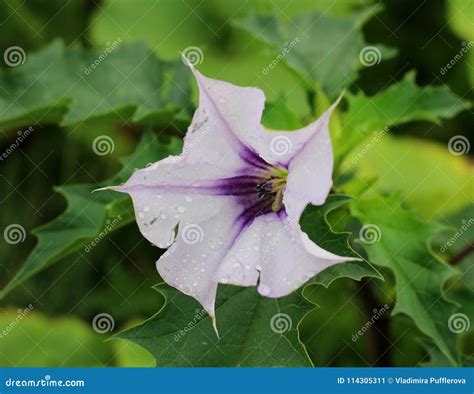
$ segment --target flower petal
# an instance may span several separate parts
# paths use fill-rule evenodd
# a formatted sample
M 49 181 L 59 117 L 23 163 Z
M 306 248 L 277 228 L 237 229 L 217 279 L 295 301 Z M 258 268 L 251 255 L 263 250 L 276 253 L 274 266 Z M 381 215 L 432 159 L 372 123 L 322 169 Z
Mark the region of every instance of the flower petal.
M 247 156 L 254 155 L 258 160 L 258 155 L 249 148 L 242 137 L 247 133 L 253 134 L 259 130 L 261 117 L 263 110 L 265 98 L 263 92 L 257 88 L 236 86 L 229 83 L 205 77 L 192 67 L 199 89 L 199 106 L 196 111 L 186 136 L 183 151 L 189 162 L 209 163 L 235 171 L 241 168 L 243 164 L 247 164 L 255 159 Z
M 302 146 L 298 148 L 288 165 L 288 174 L 286 187 L 284 193 L 283 202 L 290 221 L 297 223 L 304 209 L 308 204 L 321 205 L 325 202 L 333 183 L 332 178 L 334 160 L 332 146 L 328 127 L 330 116 L 342 96 L 315 122 L 306 128 L 309 132 L 305 130 L 308 134 L 306 140 Z
M 260 276 L 258 290 L 261 295 L 269 297 L 281 297 L 289 294 L 297 289 L 307 281 L 323 270 L 335 264 L 356 259 L 357 258 L 338 256 L 321 248 L 311 241 L 305 233 L 285 216 L 272 213 L 257 218 L 241 235 L 227 255 L 214 278 L 223 283 L 229 283 L 242 286 L 251 286 L 256 285 Z
M 190 218 L 197 222 L 213 216 L 221 203 L 222 198 L 217 197 L 216 181 L 211 178 L 218 178 L 221 174 L 222 170 L 215 166 L 203 164 L 189 165 L 183 157 L 171 156 L 144 169 L 135 171 L 128 181 L 123 185 L 114 188 L 115 190 L 128 193 L 132 197 L 137 223 L 142 234 L 152 243 L 162 248 L 166 248 L 173 243 L 176 227 L 183 219 Z
M 161 276 L 168 284 L 193 297 L 200 302 L 211 317 L 215 317 L 214 306 L 218 282 L 214 280 L 214 275 L 232 243 L 238 233 L 238 229 L 235 225 L 235 219 L 239 212 L 237 205 L 230 199 L 217 199 L 213 201 L 214 212 L 206 218 L 200 214 L 201 217 L 186 216 L 180 220 L 178 232 L 175 242 L 171 247 L 157 262 L 157 268 Z

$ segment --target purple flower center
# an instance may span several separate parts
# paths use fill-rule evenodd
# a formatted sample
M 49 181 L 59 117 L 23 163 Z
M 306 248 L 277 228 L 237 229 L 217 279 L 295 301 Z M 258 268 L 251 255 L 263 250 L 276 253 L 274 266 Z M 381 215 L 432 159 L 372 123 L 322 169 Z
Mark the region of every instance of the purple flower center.
M 255 218 L 272 212 L 279 213 L 284 213 L 283 198 L 283 191 L 286 184 L 286 180 L 288 173 L 287 169 L 283 167 L 268 166 L 264 169 L 260 168 L 253 169 L 248 175 L 241 175 L 221 180 L 219 184 L 219 194 L 224 195 L 231 195 L 236 197 L 238 202 L 242 207 L 242 213 L 239 218 L 244 224 L 248 224 Z

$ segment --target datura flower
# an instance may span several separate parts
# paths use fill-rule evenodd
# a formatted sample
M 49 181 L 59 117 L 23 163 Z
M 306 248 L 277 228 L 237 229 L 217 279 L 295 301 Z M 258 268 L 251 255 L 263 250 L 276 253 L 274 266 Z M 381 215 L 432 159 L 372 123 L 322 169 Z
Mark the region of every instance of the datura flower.
M 215 299 L 219 283 L 256 287 L 260 295 L 273 298 L 288 295 L 328 266 L 354 259 L 336 255 L 319 247 L 300 229 L 299 218 L 308 204 L 319 205 L 324 203 L 332 185 L 333 155 L 328 126 L 329 119 L 337 102 L 314 123 L 295 131 L 276 131 L 267 129 L 260 123 L 265 101 L 264 93 L 255 87 L 241 87 L 205 77 L 190 65 L 199 86 L 199 104 L 185 137 L 182 155 L 169 157 L 134 173 L 126 183 L 112 189 L 130 194 L 133 201 L 137 221 L 140 231 L 147 240 L 161 248 L 169 248 L 156 263 L 157 270 L 165 282 L 199 301 L 215 322 Z

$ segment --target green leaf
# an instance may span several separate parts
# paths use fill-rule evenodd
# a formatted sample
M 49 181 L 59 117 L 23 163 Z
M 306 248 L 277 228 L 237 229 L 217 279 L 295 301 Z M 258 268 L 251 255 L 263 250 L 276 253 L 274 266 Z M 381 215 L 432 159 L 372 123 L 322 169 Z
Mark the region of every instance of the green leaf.
M 141 325 L 117 334 L 117 338 L 127 339 L 139 344 L 155 356 L 158 365 L 163 366 L 309 366 L 311 363 L 302 344 L 300 343 L 297 328 L 301 320 L 312 307 L 297 291 L 286 297 L 275 299 L 258 296 L 255 287 L 249 288 L 219 285 L 216 307 L 217 325 L 220 335 L 220 340 L 215 336 L 210 318 L 202 310 L 197 301 L 171 288 L 162 286 L 156 287 L 167 299 L 165 306 L 155 315 Z M 347 233 L 333 233 L 327 221 L 327 215 L 349 201 L 350 197 L 333 195 L 324 206 L 305 211 L 301 225 L 318 244 L 333 252 L 346 256 L 354 256 L 355 252 L 350 249 L 347 242 Z M 366 262 L 350 262 L 328 269 L 309 282 L 310 285 L 321 284 L 327 287 L 337 278 L 346 277 L 358 280 L 365 276 L 381 278 L 380 274 Z M 283 327 L 292 327 L 287 331 L 278 333 L 278 320 Z
M 301 227 L 316 244 L 325 249 L 338 255 L 343 256 L 361 258 L 348 244 L 348 235 L 351 233 L 343 232 L 334 232 L 331 226 L 328 222 L 328 215 L 332 212 L 348 204 L 353 199 L 348 196 L 334 194 L 329 196 L 325 204 L 320 207 L 314 206 L 310 206 L 306 208 L 300 221 Z M 366 261 L 352 261 L 335 265 L 326 269 L 316 276 L 310 283 L 313 284 L 319 284 L 328 287 L 335 280 L 339 278 L 346 277 L 356 280 L 360 280 L 364 277 L 371 277 L 384 280 L 380 273 Z M 345 221 L 348 217 L 342 217 L 337 221 Z
M 472 20 L 474 7 L 474 0 L 451 0 L 446 4 L 447 10 L 447 21 L 456 34 L 462 38 L 465 38 L 469 40 L 474 40 L 474 33 L 472 24 Z
M 33 234 L 39 239 L 37 244 L 23 265 L 13 278 L 0 293 L 0 299 L 4 297 L 12 290 L 37 273 L 45 269 L 70 254 L 81 249 L 87 253 L 108 234 L 135 220 L 132 205 L 127 195 L 110 191 L 92 192 L 101 185 L 80 184 L 63 186 L 56 189 L 67 199 L 68 205 L 66 211 L 49 223 L 34 230 Z M 104 186 L 121 184 L 130 176 L 134 168 L 140 168 L 175 153 L 179 152 L 181 144 L 179 140 L 174 139 L 167 145 L 157 144 L 152 132 L 146 132 L 131 156 L 122 161 L 124 168 L 114 177 L 104 182 Z
M 365 192 L 365 196 L 400 191 L 405 202 L 426 218 L 443 217 L 472 202 L 472 191 L 474 187 L 474 177 L 472 177 L 472 167 L 468 159 L 464 156 L 455 156 L 449 152 L 448 147 L 435 142 L 414 138 L 399 136 L 395 137 L 387 133 L 379 133 L 378 135 L 352 151 L 352 153 L 344 158 L 341 168 L 343 174 L 353 172 L 357 174 L 356 182 L 362 178 L 377 178 L 370 190 Z M 345 192 L 349 193 L 350 188 L 348 184 L 341 186 Z
M 404 78 L 376 95 L 368 97 L 361 93 L 355 95 L 347 94 L 349 109 L 344 115 L 343 119 L 344 129 L 340 139 L 335 143 L 336 151 L 336 156 L 341 156 L 355 147 L 374 132 L 389 127 L 412 121 L 423 121 L 436 122 L 443 118 L 451 118 L 469 107 L 446 86 L 435 86 L 421 87 L 415 84 L 415 72 L 409 72 Z
M 265 104 L 264 112 L 262 118 L 262 124 L 267 127 L 271 129 L 286 130 L 290 130 L 297 129 L 302 127 L 301 123 L 296 115 L 290 110 L 286 104 L 286 100 L 282 96 L 279 100 L 273 103 L 271 102 Z
M 236 25 L 250 32 L 258 39 L 264 42 L 272 49 L 275 56 L 275 65 L 283 61 L 302 78 L 308 88 L 314 88 L 314 84 L 321 86 L 328 96 L 332 98 L 336 96 L 355 79 L 357 70 L 360 66 L 359 53 L 367 45 L 364 41 L 361 29 L 366 19 L 376 11 L 376 6 L 343 18 L 333 18 L 324 13 L 316 12 L 306 13 L 295 17 L 290 21 L 283 21 L 272 15 L 259 15 L 253 14 L 236 22 Z M 394 52 L 379 46 L 383 58 L 391 56 Z
M 67 48 L 58 40 L 38 53 L 29 55 L 25 64 L 0 73 L 0 126 L 11 127 L 23 124 L 61 123 L 65 125 L 72 125 L 90 118 L 104 117 L 123 123 L 130 121 L 144 123 L 154 123 L 165 124 L 171 120 L 189 103 L 190 91 L 190 73 L 182 63 L 167 63 L 160 60 L 143 43 L 121 44 L 118 39 L 105 49 L 92 52 L 75 47 Z
M 176 290 L 165 286 L 156 287 L 166 298 L 166 305 L 155 315 L 140 325 L 115 335 L 115 337 L 130 340 L 141 345 L 155 357 L 159 366 L 194 366 L 260 367 L 279 366 L 295 367 L 312 366 L 303 346 L 299 341 L 297 327 L 298 323 L 309 310 L 310 306 L 297 292 L 284 298 L 274 299 L 259 296 L 255 287 L 249 288 L 220 285 L 218 291 L 216 306 L 217 325 L 220 335 L 220 340 L 216 335 L 212 327 L 211 319 L 201 308 L 198 302 Z
M 368 227 L 361 231 L 361 242 L 368 255 L 371 262 L 391 270 L 395 276 L 397 293 L 397 301 L 392 314 L 402 313 L 410 317 L 421 332 L 428 336 L 437 346 L 453 365 L 458 365 L 459 361 L 456 346 L 456 336 L 449 330 L 448 321 L 454 310 L 455 305 L 447 300 L 443 288 L 446 280 L 453 275 L 453 270 L 434 256 L 429 246 L 430 241 L 443 227 L 439 225 L 424 222 L 416 218 L 414 214 L 401 208 L 398 197 L 394 195 L 390 197 L 378 197 L 373 199 L 359 200 L 352 204 L 353 215 Z

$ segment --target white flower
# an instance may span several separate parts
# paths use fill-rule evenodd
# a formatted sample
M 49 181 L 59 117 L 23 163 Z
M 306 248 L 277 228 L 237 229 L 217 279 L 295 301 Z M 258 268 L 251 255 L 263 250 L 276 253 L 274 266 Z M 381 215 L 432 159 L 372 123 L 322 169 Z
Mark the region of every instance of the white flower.
M 260 124 L 265 98 L 261 90 L 251 87 L 241 87 L 205 77 L 191 66 L 199 87 L 199 104 L 185 138 L 182 155 L 169 157 L 149 167 L 135 172 L 125 184 L 113 189 L 131 194 L 140 231 L 152 243 L 163 248 L 171 247 L 157 262 L 157 270 L 168 284 L 197 299 L 214 320 L 215 314 L 214 306 L 218 284 L 225 283 L 242 286 L 258 286 L 258 292 L 265 297 L 281 297 L 289 294 L 327 267 L 353 259 L 332 254 L 312 242 L 299 226 L 300 215 L 308 204 L 320 205 L 324 203 L 332 185 L 333 156 L 328 127 L 329 119 L 337 102 L 315 122 L 297 131 L 270 131 Z

